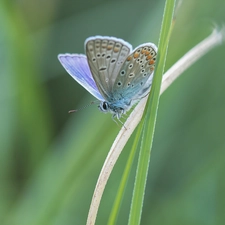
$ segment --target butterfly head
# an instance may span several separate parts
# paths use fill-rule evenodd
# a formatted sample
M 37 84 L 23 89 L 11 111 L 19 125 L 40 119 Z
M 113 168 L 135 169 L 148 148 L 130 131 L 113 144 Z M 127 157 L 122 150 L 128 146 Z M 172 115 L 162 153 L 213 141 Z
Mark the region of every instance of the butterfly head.
M 112 104 L 106 101 L 102 101 L 104 102 L 101 102 L 99 106 L 98 106 L 100 111 L 105 112 L 103 113 L 111 112 L 109 113 L 113 114 L 113 118 L 117 117 L 115 118 L 120 119 L 123 113 L 124 114 L 126 111 L 127 110 L 122 107 L 119 107 L 114 104 Z

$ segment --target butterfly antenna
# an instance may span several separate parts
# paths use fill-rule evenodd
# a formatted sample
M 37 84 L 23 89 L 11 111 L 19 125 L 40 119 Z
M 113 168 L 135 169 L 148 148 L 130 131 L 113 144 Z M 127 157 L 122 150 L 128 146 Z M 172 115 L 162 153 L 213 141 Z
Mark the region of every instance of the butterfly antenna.
M 100 102 L 98 101 L 91 101 L 93 102 L 89 102 L 91 103 L 87 105 L 78 109 L 70 110 L 69 109 L 68 113 L 73 113 L 84 109 L 94 104 L 96 104 Z

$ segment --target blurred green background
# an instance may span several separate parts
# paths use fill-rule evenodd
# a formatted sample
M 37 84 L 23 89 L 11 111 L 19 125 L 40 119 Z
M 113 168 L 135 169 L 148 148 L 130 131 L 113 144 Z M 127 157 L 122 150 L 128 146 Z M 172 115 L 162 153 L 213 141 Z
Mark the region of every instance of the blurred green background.
M 89 207 L 96 182 L 101 168 L 112 143 L 120 128 L 111 120 L 111 115 L 101 113 L 95 105 L 73 114 L 67 114 L 68 110 L 88 105 L 94 98 L 69 76 L 57 60 L 57 53 L 84 53 L 83 43 L 87 37 L 97 35 L 116 36 L 130 42 L 134 47 L 145 42 L 152 42 L 157 44 L 165 1 L 161 0 L 73 0 L 16 0 L 0 0 L 0 7 L 0 140 L 0 224 L 9 225 L 64 225 L 85 224 Z M 223 44 L 207 54 L 184 73 L 161 97 L 143 211 L 142 225 L 182 224 L 203 225 L 225 224 L 225 116 L 225 45 Z M 222 26 L 225 21 L 225 0 L 203 1 L 188 0 L 183 2 L 176 15 L 176 21 L 169 46 L 166 70 L 191 48 L 211 33 L 215 25 Z M 105 190 L 98 215 L 97 224 L 106 224 L 132 143 L 132 137 L 120 157 Z M 135 173 L 135 162 L 127 187 L 117 224 L 127 224 Z

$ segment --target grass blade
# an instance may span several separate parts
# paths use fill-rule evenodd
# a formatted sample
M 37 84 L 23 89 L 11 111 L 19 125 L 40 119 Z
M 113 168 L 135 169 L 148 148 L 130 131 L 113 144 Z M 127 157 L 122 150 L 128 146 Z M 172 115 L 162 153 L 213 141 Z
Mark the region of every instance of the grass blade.
M 153 83 L 145 112 L 144 113 L 145 117 L 144 118 L 145 121 L 144 126 L 143 139 L 139 157 L 138 165 L 132 202 L 129 220 L 129 225 L 135 225 L 140 224 L 142 208 L 143 205 L 145 186 L 147 178 L 148 169 L 150 158 L 151 148 L 153 140 L 155 126 L 158 106 L 159 102 L 160 91 L 162 79 L 166 58 L 167 50 L 171 28 L 175 3 L 176 0 L 166 1 L 163 19 L 160 36 L 159 45 L 159 49 L 157 58 L 157 62 L 156 71 L 153 81 Z
M 121 203 L 122 203 L 122 201 L 126 186 L 129 176 L 132 166 L 135 155 L 139 141 L 139 137 L 141 134 L 142 130 L 142 126 L 140 125 L 138 128 L 132 148 L 130 152 L 129 157 L 126 164 L 120 184 L 114 204 L 108 221 L 108 225 L 111 225 L 116 224 L 116 220 L 118 216 Z

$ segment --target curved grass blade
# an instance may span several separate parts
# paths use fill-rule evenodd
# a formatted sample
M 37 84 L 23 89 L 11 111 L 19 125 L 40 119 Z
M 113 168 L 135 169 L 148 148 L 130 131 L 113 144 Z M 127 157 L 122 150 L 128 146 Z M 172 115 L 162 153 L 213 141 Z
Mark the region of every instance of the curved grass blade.
M 135 155 L 138 145 L 140 136 L 142 131 L 142 124 L 140 124 L 138 128 L 137 133 L 134 140 L 132 148 L 130 152 L 129 157 L 126 164 L 123 174 L 117 194 L 116 198 L 114 202 L 110 216 L 108 221 L 108 225 L 112 225 L 116 224 L 116 220 L 118 216 L 121 203 L 122 203 L 122 201 L 126 186 L 129 176 Z

